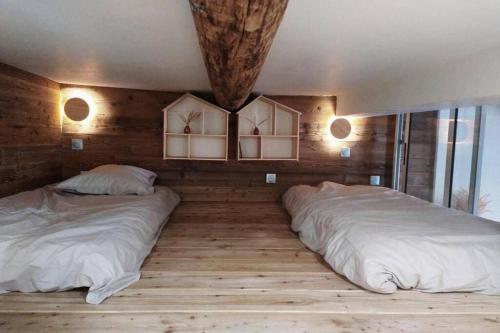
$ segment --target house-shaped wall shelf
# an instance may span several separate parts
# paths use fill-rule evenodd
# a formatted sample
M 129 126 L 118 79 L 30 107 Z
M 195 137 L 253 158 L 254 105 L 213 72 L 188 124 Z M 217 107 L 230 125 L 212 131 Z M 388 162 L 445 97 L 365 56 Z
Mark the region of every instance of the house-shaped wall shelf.
M 228 152 L 228 120 L 229 112 L 202 99 L 187 93 L 163 109 L 164 115 L 164 144 L 163 151 L 164 159 L 212 160 L 227 160 Z M 183 119 L 186 119 L 190 113 L 199 113 L 198 117 L 190 123 L 190 133 L 185 133 L 184 129 L 186 125 Z
M 263 96 L 259 96 L 237 113 L 238 119 L 238 160 L 299 160 L 299 134 L 300 112 Z

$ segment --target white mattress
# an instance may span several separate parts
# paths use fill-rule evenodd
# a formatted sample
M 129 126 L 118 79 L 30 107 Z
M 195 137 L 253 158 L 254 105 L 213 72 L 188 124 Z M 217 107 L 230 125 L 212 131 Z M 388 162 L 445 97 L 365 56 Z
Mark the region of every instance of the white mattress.
M 330 183 L 316 188 L 302 185 L 293 187 L 286 192 L 283 198 L 284 205 L 292 216 L 292 229 L 299 233 L 301 240 L 312 250 L 320 253 L 336 272 L 347 277 L 352 282 L 369 290 L 382 293 L 394 293 L 398 288 L 419 290 L 426 292 L 440 292 L 463 291 L 500 295 L 500 224 L 452 209 L 444 208 L 390 189 L 366 186 L 340 186 Z
M 139 196 L 132 195 L 120 196 L 91 195 L 87 196 L 61 195 L 47 187 L 0 199 L 0 293 L 11 291 L 34 292 L 62 291 L 78 287 L 90 287 L 86 299 L 88 303 L 98 304 L 111 295 L 137 281 L 140 276 L 140 267 L 154 245 L 164 223 L 180 200 L 177 194 L 165 187 L 157 187 L 154 194 Z

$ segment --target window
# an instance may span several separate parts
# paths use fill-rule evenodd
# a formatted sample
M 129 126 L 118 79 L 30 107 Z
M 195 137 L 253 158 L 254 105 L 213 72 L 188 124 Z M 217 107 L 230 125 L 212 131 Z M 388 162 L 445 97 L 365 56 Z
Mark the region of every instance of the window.
M 476 215 L 500 222 L 500 106 L 483 106 L 481 120 L 476 184 L 476 192 L 473 211 Z
M 399 122 L 403 128 L 398 132 L 398 152 L 400 156 L 397 161 L 394 183 L 399 190 L 414 196 L 439 204 L 471 213 L 500 222 L 500 173 L 498 169 L 500 162 L 500 106 L 482 106 L 480 107 L 466 107 L 401 115 L 404 120 Z

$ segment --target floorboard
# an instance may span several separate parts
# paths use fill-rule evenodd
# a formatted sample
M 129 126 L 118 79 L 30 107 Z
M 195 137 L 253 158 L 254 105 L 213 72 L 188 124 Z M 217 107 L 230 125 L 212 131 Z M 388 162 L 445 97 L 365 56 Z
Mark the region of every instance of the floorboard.
M 307 250 L 289 228 L 289 217 L 277 203 L 207 202 L 184 202 L 173 213 L 157 244 L 143 266 L 141 280 L 97 306 L 84 303 L 84 289 L 59 293 L 8 294 L 0 296 L 0 332 L 243 332 L 470 332 L 500 332 L 500 297 L 464 293 L 430 294 L 408 291 L 401 291 L 391 295 L 380 295 L 363 290 L 334 273 L 318 255 Z

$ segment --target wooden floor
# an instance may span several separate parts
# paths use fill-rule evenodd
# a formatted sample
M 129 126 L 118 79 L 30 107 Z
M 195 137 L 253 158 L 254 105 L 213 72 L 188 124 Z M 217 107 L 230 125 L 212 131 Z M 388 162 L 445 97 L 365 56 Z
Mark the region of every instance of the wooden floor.
M 177 208 L 152 253 L 144 265 L 140 281 L 97 306 L 84 304 L 84 291 L 42 294 L 24 294 L 16 293 L 0 296 L 0 332 L 95 332 L 99 331 L 134 332 L 405 332 L 500 332 L 500 297 L 461 293 L 449 294 L 431 294 L 403 291 L 390 295 L 380 295 L 361 290 L 332 272 L 317 255 L 305 249 L 296 236 L 289 228 L 289 219 L 285 211 L 276 203 L 246 203 L 184 202 Z

